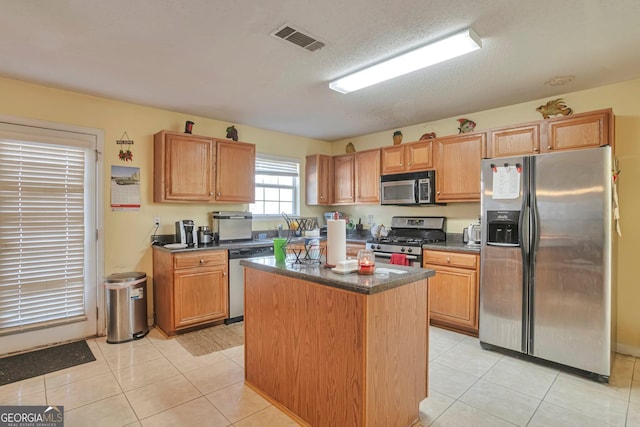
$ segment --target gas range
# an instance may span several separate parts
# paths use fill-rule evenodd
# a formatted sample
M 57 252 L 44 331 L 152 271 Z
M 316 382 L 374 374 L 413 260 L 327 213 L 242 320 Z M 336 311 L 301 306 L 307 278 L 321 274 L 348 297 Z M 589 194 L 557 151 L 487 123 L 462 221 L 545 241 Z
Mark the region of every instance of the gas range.
M 391 229 L 386 236 L 376 239 L 374 238 L 367 241 L 366 247 L 374 252 L 377 261 L 384 262 L 388 262 L 392 254 L 405 254 L 413 266 L 421 266 L 422 258 L 422 245 L 426 243 L 446 242 L 446 234 L 444 230 L 446 219 L 445 217 L 406 217 L 392 217 Z

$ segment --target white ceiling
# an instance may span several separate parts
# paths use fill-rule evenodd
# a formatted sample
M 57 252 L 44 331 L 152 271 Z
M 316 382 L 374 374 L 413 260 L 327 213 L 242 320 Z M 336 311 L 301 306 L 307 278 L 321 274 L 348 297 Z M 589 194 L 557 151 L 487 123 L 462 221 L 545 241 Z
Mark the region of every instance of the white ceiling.
M 325 0 L 56 0 L 0 0 L 0 75 L 41 84 L 229 122 L 330 141 L 416 124 L 636 78 L 640 76 L 640 0 Z M 328 89 L 330 80 L 472 25 L 482 39 L 482 50 L 345 96 Z M 269 34 L 287 22 L 320 38 L 327 46 L 313 54 Z M 576 78 L 565 86 L 544 85 L 550 78 L 572 74 Z

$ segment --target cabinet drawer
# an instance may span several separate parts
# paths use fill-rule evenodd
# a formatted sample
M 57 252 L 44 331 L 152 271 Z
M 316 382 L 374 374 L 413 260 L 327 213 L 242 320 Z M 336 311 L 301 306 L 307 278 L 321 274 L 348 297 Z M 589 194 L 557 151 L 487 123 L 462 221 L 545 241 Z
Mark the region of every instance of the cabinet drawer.
M 477 255 L 452 252 L 425 250 L 423 256 L 423 264 L 437 264 L 447 266 L 453 266 L 463 268 L 475 269 L 477 266 Z
M 216 251 L 198 251 L 190 253 L 174 254 L 174 269 L 180 269 L 209 266 L 218 265 L 223 265 L 227 263 L 227 250 L 218 250 Z

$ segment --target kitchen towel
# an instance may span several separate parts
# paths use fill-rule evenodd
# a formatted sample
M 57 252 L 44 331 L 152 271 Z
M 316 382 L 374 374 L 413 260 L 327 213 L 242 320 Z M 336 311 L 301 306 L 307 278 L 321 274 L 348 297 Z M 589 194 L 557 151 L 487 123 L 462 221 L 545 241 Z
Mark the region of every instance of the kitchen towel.
M 395 253 L 391 254 L 390 264 L 409 266 L 410 265 L 410 261 L 409 260 L 405 254 Z
M 335 267 L 339 261 L 346 260 L 346 220 L 327 220 L 327 250 L 326 263 L 330 266 Z

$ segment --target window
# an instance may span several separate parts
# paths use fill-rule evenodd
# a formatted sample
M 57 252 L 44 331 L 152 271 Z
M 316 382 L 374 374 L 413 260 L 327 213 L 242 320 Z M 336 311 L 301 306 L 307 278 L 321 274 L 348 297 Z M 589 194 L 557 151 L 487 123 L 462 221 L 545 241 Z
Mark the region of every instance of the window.
M 96 295 L 95 286 L 96 228 L 96 137 L 91 135 L 0 123 L 0 335 L 74 324 L 79 325 L 68 328 L 71 333 L 83 336 L 96 331 Z
M 258 154 L 256 158 L 255 181 L 255 203 L 250 205 L 250 211 L 257 217 L 280 216 L 283 212 L 289 215 L 299 215 L 299 160 Z

